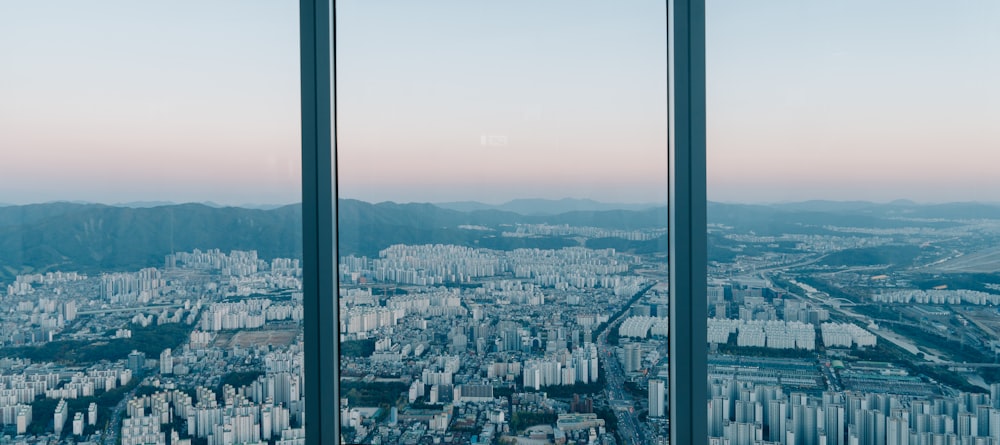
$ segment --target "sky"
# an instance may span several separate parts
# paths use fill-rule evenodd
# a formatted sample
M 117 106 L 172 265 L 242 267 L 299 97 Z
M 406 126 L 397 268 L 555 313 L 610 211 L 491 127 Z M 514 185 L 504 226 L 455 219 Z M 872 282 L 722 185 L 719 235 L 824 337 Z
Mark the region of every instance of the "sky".
M 338 1 L 337 75 L 338 179 L 341 196 L 372 201 L 479 201 L 497 203 L 521 197 L 573 197 L 622 202 L 664 202 L 667 179 L 666 29 L 660 1 Z M 279 204 L 300 201 L 299 105 L 297 1 L 139 1 L 9 0 L 0 3 L 0 204 L 69 200 L 111 203 L 153 201 Z M 971 0 L 949 3 L 899 0 L 826 2 L 713 0 L 707 3 L 708 199 L 731 202 L 775 202 L 817 199 L 885 201 L 902 198 L 923 202 L 1000 200 L 1000 82 L 1000 1 Z
M 338 3 L 338 157 L 341 192 L 346 196 L 433 201 L 477 200 L 496 203 L 518 197 L 581 198 L 625 202 L 666 202 L 667 175 L 666 13 L 662 2 L 633 2 L 628 7 L 607 1 L 551 1 L 475 2 L 458 0 L 427 2 L 380 2 L 346 1 Z
M 764 202 L 822 199 L 887 201 L 901 197 L 919 202 L 974 201 L 1000 202 L 1000 124 L 1000 2 L 989 0 L 964 0 L 944 3 L 922 0 L 807 2 L 792 0 L 751 1 L 708 1 L 707 26 L 708 187 L 710 200 Z
M 300 202 L 301 163 L 299 118 L 298 23 L 297 2 L 275 1 L 172 0 L 165 2 L 51 0 L 4 0 L 0 6 L 0 202 L 16 204 L 60 200 L 118 203 L 139 201 L 216 202 L 221 204 L 280 203 Z

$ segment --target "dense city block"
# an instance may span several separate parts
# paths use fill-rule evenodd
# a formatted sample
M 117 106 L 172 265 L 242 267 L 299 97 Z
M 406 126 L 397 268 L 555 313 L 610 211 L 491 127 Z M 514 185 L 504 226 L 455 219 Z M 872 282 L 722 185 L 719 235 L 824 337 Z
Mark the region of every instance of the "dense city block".
M 401 243 L 399 232 L 362 248 L 344 248 L 339 264 L 341 432 L 347 443 L 666 444 L 669 431 L 669 266 L 662 219 L 632 209 L 615 213 L 623 222 L 596 211 L 574 224 L 564 215 L 532 218 L 453 211 L 441 232 L 420 230 Z M 993 244 L 1000 232 L 1000 213 L 989 207 L 944 213 L 933 206 L 870 205 L 859 209 L 822 210 L 822 203 L 759 207 L 710 204 L 708 283 L 704 294 L 674 298 L 703 298 L 708 310 L 706 404 L 710 443 L 735 445 L 794 444 L 1000 444 L 1000 281 Z M 306 435 L 304 404 L 302 267 L 300 258 L 264 257 L 252 249 L 224 251 L 207 248 L 168 252 L 156 264 L 95 270 L 93 266 L 11 274 L 0 309 L 0 421 L 5 443 L 198 444 L 302 444 Z M 415 228 L 435 224 L 421 219 L 427 207 L 371 206 L 357 220 L 341 226 L 345 247 L 361 241 L 360 226 L 377 232 L 391 228 L 378 220 L 406 221 Z

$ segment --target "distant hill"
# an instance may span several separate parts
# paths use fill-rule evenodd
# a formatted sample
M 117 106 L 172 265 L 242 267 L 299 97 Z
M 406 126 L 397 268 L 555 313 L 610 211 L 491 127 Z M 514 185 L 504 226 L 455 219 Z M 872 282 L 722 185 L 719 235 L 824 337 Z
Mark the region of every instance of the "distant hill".
M 957 223 L 949 221 L 933 221 L 933 219 L 962 219 L 983 218 L 1000 219 L 1000 207 L 984 204 L 962 205 L 908 205 L 864 203 L 858 202 L 844 203 L 812 201 L 805 203 L 762 205 L 730 204 L 709 202 L 707 208 L 709 223 L 723 224 L 761 235 L 779 235 L 785 233 L 808 234 L 828 234 L 833 232 L 826 227 L 900 228 L 905 227 L 924 227 L 941 228 L 953 226 Z
M 880 205 L 872 202 L 864 201 L 841 201 L 819 200 L 811 200 L 809 201 L 771 204 L 770 207 L 783 210 L 821 212 L 849 212 L 866 211 L 871 209 Z
M 60 202 L 19 206 L 0 207 L 0 282 L 10 282 L 16 274 L 66 270 L 76 270 L 89 273 L 129 270 L 162 265 L 164 256 L 170 252 L 217 248 L 224 251 L 256 249 L 262 258 L 301 257 L 301 206 L 296 204 L 272 209 L 252 209 L 236 207 L 216 207 L 203 204 L 178 204 L 147 207 L 130 207 Z M 556 236 L 518 238 L 500 236 L 500 231 L 519 223 L 565 224 L 613 229 L 626 229 L 667 226 L 665 209 L 637 211 L 616 210 L 602 211 L 577 211 L 555 215 L 527 216 L 513 212 L 489 209 L 462 212 L 427 204 L 370 203 L 345 199 L 338 202 L 339 231 L 339 254 L 376 256 L 380 250 L 393 244 L 447 243 L 505 250 L 517 248 L 557 248 L 580 245 L 577 238 Z M 481 226 L 490 230 L 473 230 L 459 226 Z M 614 240 L 601 243 L 614 247 Z
M 401 204 L 387 202 L 372 204 L 356 200 L 342 199 L 338 206 L 340 226 L 340 253 L 373 256 L 380 250 L 392 244 L 452 243 L 461 245 L 485 247 L 504 250 L 523 247 L 544 248 L 557 248 L 580 244 L 572 239 L 556 237 L 532 238 L 517 238 L 501 237 L 497 230 L 519 223 L 534 224 L 564 224 L 612 229 L 632 229 L 652 227 L 666 227 L 667 222 L 665 209 L 653 209 L 642 211 L 613 210 L 609 211 L 583 211 L 569 212 L 556 215 L 541 215 L 527 216 L 513 212 L 490 209 L 467 211 L 449 210 L 436 205 L 415 203 Z M 458 228 L 465 225 L 488 227 L 494 231 L 478 231 Z
M 894 210 L 898 213 L 902 213 L 906 216 L 918 218 L 972 219 L 1000 219 L 1000 205 L 984 203 L 965 202 L 963 203 L 953 203 L 926 205 L 920 206 L 898 207 Z
M 483 210 L 492 210 L 497 209 L 498 205 L 488 204 L 476 201 L 457 201 L 455 202 L 448 202 L 434 203 L 435 206 L 446 209 L 464 212 L 478 211 Z
M 134 202 L 118 203 L 112 205 L 118 207 L 143 208 L 156 207 L 172 205 L 176 205 L 176 202 L 164 201 L 132 201 Z
M 0 231 L 4 227 L 34 224 L 40 221 L 56 217 L 64 214 L 71 213 L 83 210 L 89 207 L 105 207 L 105 206 L 93 204 L 81 204 L 66 202 L 55 202 L 51 203 L 0 207 Z
M 90 273 L 119 270 L 133 270 L 143 267 L 162 265 L 164 256 L 172 251 L 218 248 L 225 251 L 237 249 L 256 249 L 264 258 L 301 256 L 301 206 L 294 205 L 268 211 L 230 207 L 214 208 L 199 204 L 189 204 L 143 208 L 116 207 L 94 204 L 53 203 L 0 208 L 0 281 L 9 281 L 15 274 L 65 270 L 77 270 Z
M 588 199 L 564 198 L 559 200 L 541 199 L 517 199 L 498 205 L 492 205 L 474 201 L 469 201 L 438 203 L 434 204 L 439 207 L 466 212 L 481 210 L 496 210 L 513 212 L 523 215 L 554 215 L 577 211 L 595 211 L 628 210 L 638 211 L 665 206 L 661 204 L 641 203 L 606 203 Z
M 1000 218 L 1000 205 L 993 203 L 963 202 L 938 204 L 919 204 L 909 200 L 895 200 L 885 204 L 862 201 L 833 201 L 816 200 L 800 202 L 773 204 L 768 206 L 778 210 L 798 212 L 814 212 L 836 214 L 843 216 L 856 215 L 867 215 L 890 218 L 965 219 L 995 219 Z
M 16 274 L 64 270 L 75 270 L 92 273 L 162 265 L 164 256 L 172 251 L 219 248 L 224 251 L 256 249 L 262 258 L 302 257 L 301 206 L 297 204 L 271 209 L 208 206 L 204 204 L 177 204 L 138 208 L 92 204 L 60 202 L 43 204 L 0 207 L 0 282 L 9 282 Z M 478 208 L 468 202 L 464 211 L 423 203 L 400 204 L 389 202 L 374 204 L 345 198 L 338 202 L 339 222 L 339 254 L 376 256 L 381 249 L 393 244 L 446 243 L 506 250 L 517 248 L 556 248 L 581 245 L 582 239 L 574 236 L 504 237 L 499 234 L 517 224 L 563 224 L 613 229 L 667 228 L 667 208 L 591 210 L 575 210 L 553 214 L 527 214 L 490 207 Z M 762 235 L 835 233 L 830 227 L 946 227 L 957 224 L 949 219 L 1000 219 L 1000 205 L 972 203 L 922 205 L 905 202 L 881 204 L 857 202 L 845 203 L 816 201 L 804 203 L 759 205 L 708 203 L 708 222 Z M 633 243 L 619 238 L 593 238 L 584 243 L 589 247 L 610 247 L 637 253 L 665 252 L 666 238 Z M 723 260 L 737 253 L 739 246 L 713 233 L 711 258 Z M 526 211 L 545 200 L 523 200 L 521 210 Z M 568 206 L 583 205 L 576 200 Z

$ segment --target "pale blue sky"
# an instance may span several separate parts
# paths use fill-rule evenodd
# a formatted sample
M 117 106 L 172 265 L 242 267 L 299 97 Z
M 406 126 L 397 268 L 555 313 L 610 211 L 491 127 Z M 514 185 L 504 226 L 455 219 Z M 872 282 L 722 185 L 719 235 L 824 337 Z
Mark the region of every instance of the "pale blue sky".
M 773 0 L 760 2 L 708 1 L 708 61 L 709 197 L 735 201 L 777 201 L 815 198 L 885 200 L 900 198 L 934 202 L 963 200 L 1000 201 L 1000 176 L 995 173 L 1000 156 L 1000 2 L 989 0 L 964 0 L 946 3 L 923 0 L 889 1 L 817 1 Z
M 19 203 L 58 200 L 84 200 L 110 203 L 147 200 L 287 203 L 300 200 L 298 33 L 297 1 L 175 0 L 158 2 L 125 0 L 0 0 L 0 202 Z
M 665 197 L 665 33 L 662 2 L 560 1 L 345 1 L 339 2 L 339 80 L 341 185 L 344 195 L 368 200 L 435 201 L 474 199 L 495 202 L 521 197 L 587 197 L 608 201 L 655 201 Z M 281 203 L 299 200 L 297 1 L 51 1 L 9 0 L 0 5 L 0 202 L 23 203 L 61 199 L 112 202 L 151 200 Z M 765 202 L 819 198 L 936 201 L 969 200 L 1000 201 L 1000 181 L 994 171 L 1000 157 L 1000 1 L 965 0 L 944 5 L 931 1 L 759 2 L 708 1 L 709 197 L 715 200 Z
M 587 197 L 601 200 L 641 202 L 666 201 L 666 47 L 665 10 L 662 2 L 556 1 L 521 1 L 487 2 L 455 0 L 428 2 L 395 1 L 387 2 L 343 1 L 338 6 L 339 153 L 343 194 L 365 198 L 434 201 L 473 199 L 496 202 L 518 197 Z M 500 139 L 496 144 L 483 143 L 483 137 Z

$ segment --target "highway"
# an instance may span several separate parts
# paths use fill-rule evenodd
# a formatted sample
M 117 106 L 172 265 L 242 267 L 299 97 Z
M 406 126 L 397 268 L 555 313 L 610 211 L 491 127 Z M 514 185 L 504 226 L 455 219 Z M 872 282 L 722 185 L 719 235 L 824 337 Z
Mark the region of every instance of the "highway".
M 635 410 L 636 403 L 630 394 L 623 389 L 625 379 L 624 371 L 614 354 L 613 349 L 607 343 L 607 332 L 611 329 L 616 329 L 624 315 L 609 321 L 606 330 L 599 335 L 597 344 L 601 361 L 606 378 L 605 394 L 608 400 L 609 405 L 616 415 L 618 422 L 618 434 L 624 444 L 646 444 L 650 443 L 645 436 L 644 429 L 640 426 Z M 627 310 L 622 314 L 628 314 Z
M 111 411 L 107 426 L 101 437 L 100 442 L 104 445 L 115 445 L 119 443 L 118 439 L 118 435 L 121 430 L 121 423 L 125 410 L 128 401 L 134 397 L 139 385 L 127 393 L 122 399 Z

